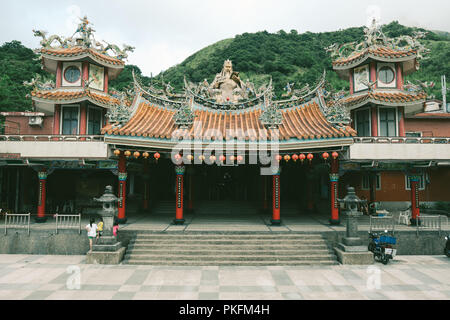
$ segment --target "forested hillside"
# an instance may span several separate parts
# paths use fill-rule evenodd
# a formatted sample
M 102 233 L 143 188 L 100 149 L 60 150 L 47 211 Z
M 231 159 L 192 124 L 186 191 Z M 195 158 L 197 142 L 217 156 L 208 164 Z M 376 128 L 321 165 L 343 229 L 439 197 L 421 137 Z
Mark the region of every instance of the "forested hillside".
M 332 71 L 331 58 L 324 48 L 334 43 L 344 43 L 363 40 L 363 26 L 333 32 L 315 33 L 307 32 L 300 34 L 296 31 L 269 33 L 265 31 L 256 33 L 246 33 L 220 41 L 201 50 L 189 57 L 184 61 L 151 79 L 147 76 L 142 75 L 138 66 L 127 65 L 118 78 L 110 83 L 110 87 L 120 90 L 131 84 L 132 80 L 131 72 L 133 68 L 140 75 L 145 85 L 151 82 L 155 86 L 160 86 L 162 78 L 178 91 L 183 90 L 183 76 L 193 82 L 199 82 L 206 78 L 210 82 L 222 68 L 224 60 L 228 59 L 232 60 L 234 70 L 239 71 L 242 80 L 248 79 L 258 85 L 266 81 L 271 75 L 277 96 L 282 95 L 285 84 L 295 82 L 295 89 L 306 83 L 313 84 L 326 69 L 327 79 L 337 89 L 348 89 L 348 82 L 342 80 Z M 36 73 L 46 75 L 41 69 L 40 62 L 31 49 L 24 47 L 18 40 L 4 44 L 0 48 L 0 110 L 30 110 L 32 101 L 26 98 L 30 89 L 23 85 L 23 81 L 30 81 Z M 421 69 L 409 77 L 409 80 L 433 81 L 437 84 L 428 92 L 441 100 L 440 77 L 444 74 L 450 79 L 450 38 L 446 32 L 430 31 L 423 42 L 432 51 L 427 60 L 421 61 Z M 387 36 L 394 37 L 404 34 L 411 35 L 415 28 L 405 27 L 395 21 L 383 27 L 383 31 Z

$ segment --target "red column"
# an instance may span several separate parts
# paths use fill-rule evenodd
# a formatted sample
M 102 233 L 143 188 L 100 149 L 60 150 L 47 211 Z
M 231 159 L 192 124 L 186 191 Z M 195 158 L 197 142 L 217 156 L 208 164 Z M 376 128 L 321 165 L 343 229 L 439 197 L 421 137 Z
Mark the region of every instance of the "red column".
M 40 223 L 46 221 L 45 211 L 46 199 L 46 187 L 47 173 L 44 169 L 44 171 L 40 171 L 38 172 L 39 184 L 38 201 L 37 212 L 36 222 Z
M 331 213 L 330 224 L 334 225 L 339 224 L 340 224 L 339 211 L 338 195 L 339 165 L 338 159 L 333 159 L 331 160 L 330 177 L 330 208 Z
M 349 88 L 350 94 L 352 94 L 354 93 L 353 76 L 353 70 L 352 68 L 349 72 L 349 78 L 350 90 Z
M 85 103 L 82 103 L 80 107 L 80 121 L 79 134 L 82 135 L 86 135 L 87 131 L 87 108 Z M 84 140 L 84 138 L 80 139 L 83 140 Z
M 58 62 L 57 64 L 56 79 L 56 88 L 60 88 L 62 83 L 62 62 Z
M 109 81 L 108 68 L 104 68 L 104 92 L 107 93 L 108 93 L 108 83 Z
M 272 176 L 273 186 L 273 197 L 272 201 L 273 207 L 272 219 L 271 221 L 272 225 L 280 225 L 281 222 L 280 217 L 280 171 L 278 171 Z
M 52 134 L 56 135 L 60 134 L 60 127 L 61 109 L 61 105 L 57 104 L 56 106 L 55 104 L 54 119 Z
M 370 82 L 373 82 L 377 80 L 376 62 L 375 64 L 375 62 L 371 62 L 370 65 Z M 378 87 L 377 86 L 376 83 L 373 87 L 374 88 Z
M 418 188 L 419 186 L 420 176 L 416 175 L 410 175 L 409 177 L 410 181 L 411 191 L 411 225 L 415 225 L 417 224 L 417 220 L 420 216 L 419 201 L 419 192 Z
M 399 107 L 398 108 L 399 127 L 399 135 L 400 137 L 404 137 L 405 135 L 404 115 L 404 108 L 405 107 L 401 106 Z
M 403 90 L 403 82 L 402 67 L 401 63 L 397 63 L 396 66 L 396 73 L 397 75 L 396 80 L 397 89 L 402 90 Z
M 85 81 L 88 81 L 89 79 L 89 63 L 87 62 L 83 62 L 82 65 L 82 86 L 85 87 Z
M 118 222 L 121 223 L 126 223 L 127 220 L 126 215 L 126 181 L 127 177 L 126 166 L 126 159 L 123 153 L 121 153 L 119 157 L 118 169 L 119 173 L 118 174 L 118 198 L 120 199 L 118 202 Z
M 185 172 L 185 168 L 184 165 L 177 165 L 175 166 L 176 176 L 176 215 L 174 220 L 174 224 L 183 224 L 185 220 L 184 221 L 183 214 L 183 178 Z
M 372 106 L 371 113 L 371 133 L 373 137 L 379 136 L 378 135 L 378 115 L 377 113 L 378 109 L 376 106 Z

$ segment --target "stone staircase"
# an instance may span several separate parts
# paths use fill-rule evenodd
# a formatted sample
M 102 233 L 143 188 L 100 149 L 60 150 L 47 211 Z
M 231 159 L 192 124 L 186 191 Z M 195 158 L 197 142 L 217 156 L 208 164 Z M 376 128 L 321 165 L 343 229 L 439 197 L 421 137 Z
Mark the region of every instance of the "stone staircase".
M 338 264 L 332 249 L 320 234 L 306 233 L 234 232 L 213 233 L 209 232 L 175 232 L 147 233 L 138 233 L 130 240 L 123 264 L 147 265 L 186 266 L 216 266 L 220 265 L 253 266 L 294 265 L 329 265 Z

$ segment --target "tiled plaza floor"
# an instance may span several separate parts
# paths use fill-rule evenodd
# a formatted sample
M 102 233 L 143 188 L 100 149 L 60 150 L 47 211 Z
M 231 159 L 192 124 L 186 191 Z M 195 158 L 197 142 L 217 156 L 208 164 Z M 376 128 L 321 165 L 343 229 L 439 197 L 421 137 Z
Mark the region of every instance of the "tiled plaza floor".
M 119 299 L 123 300 L 140 299 L 176 300 L 180 299 L 197 300 L 220 300 L 224 299 L 239 300 L 271 300 L 292 299 L 296 300 L 317 299 L 322 300 L 339 299 L 378 300 L 405 299 L 409 300 L 450 299 L 450 260 L 443 256 L 398 256 L 386 266 L 378 263 L 371 266 L 352 266 L 336 265 L 332 266 L 270 267 L 217 267 L 213 266 L 197 267 L 182 267 L 111 265 L 88 265 L 84 263 L 85 256 L 4 255 L 0 255 L 0 299 L 17 299 L 52 300 L 67 299 L 100 300 Z M 80 279 L 80 289 L 76 288 L 76 279 Z

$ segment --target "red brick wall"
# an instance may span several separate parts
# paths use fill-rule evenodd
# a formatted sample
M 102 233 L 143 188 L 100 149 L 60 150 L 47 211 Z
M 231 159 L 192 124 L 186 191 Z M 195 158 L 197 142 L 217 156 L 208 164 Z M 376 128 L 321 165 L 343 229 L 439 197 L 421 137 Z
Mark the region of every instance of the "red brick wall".
M 46 134 L 52 134 L 53 126 L 53 116 L 45 116 L 43 122 L 42 127 L 38 126 L 31 126 L 28 124 L 29 118 L 28 116 L 5 116 L 6 124 L 10 123 L 12 127 L 5 127 L 5 134 L 17 134 L 17 128 L 19 128 L 19 134 L 25 135 L 30 134 L 30 135 L 37 134 L 35 135 Z
M 410 201 L 411 194 L 410 190 L 406 190 L 406 185 L 405 173 L 398 171 L 381 172 L 381 189 L 376 191 L 376 201 Z M 419 197 L 420 201 L 450 201 L 450 194 L 448 185 L 448 181 L 450 181 L 450 168 L 435 168 L 427 170 L 430 183 L 425 185 L 425 190 L 419 190 Z M 360 197 L 370 198 L 369 190 L 362 190 L 362 178 L 363 174 L 359 172 L 348 172 L 340 181 L 341 184 L 355 187 L 356 194 Z
M 450 119 L 431 119 L 433 120 L 425 119 L 405 119 L 405 131 L 408 132 L 408 131 L 421 132 L 423 136 L 446 137 L 450 137 Z

